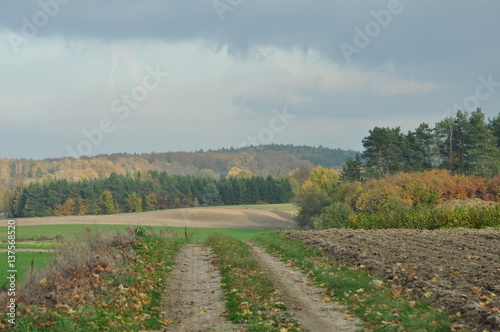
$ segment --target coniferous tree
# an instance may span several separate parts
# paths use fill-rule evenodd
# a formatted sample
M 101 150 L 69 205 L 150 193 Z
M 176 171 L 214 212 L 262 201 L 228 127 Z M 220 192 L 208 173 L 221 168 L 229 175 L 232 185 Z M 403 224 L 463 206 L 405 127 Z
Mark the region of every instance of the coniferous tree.
M 498 173 L 500 165 L 500 152 L 496 145 L 495 137 L 494 136 L 485 120 L 485 116 L 479 108 L 478 110 L 472 113 L 469 118 L 469 131 L 467 134 L 467 145 L 466 158 L 465 158 L 468 167 L 471 171 L 470 173 L 480 176 L 490 176 Z
M 422 123 L 414 132 L 410 131 L 406 136 L 407 145 L 405 153 L 406 166 L 408 171 L 422 171 L 431 169 L 434 153 L 434 135 L 432 130 L 427 123 Z
M 441 161 L 441 167 L 447 169 L 451 172 L 454 172 L 456 166 L 456 160 L 454 152 L 454 138 L 455 140 L 454 120 L 452 117 L 448 117 L 443 120 L 437 123 L 434 128 L 434 131 L 437 143 L 437 147 Z
M 361 158 L 359 154 L 357 154 L 355 158 L 355 159 L 348 158 L 345 162 L 342 169 L 341 174 L 341 180 L 344 181 L 362 181 L 363 179 L 363 167 Z
M 221 194 L 220 196 L 219 190 L 215 183 L 211 182 L 204 187 L 200 198 L 201 198 L 201 203 L 206 206 L 214 206 L 221 205 L 222 203 Z
M 500 113 L 498 116 L 490 120 L 490 130 L 492 134 L 495 137 L 497 146 L 500 150 Z
M 406 145 L 406 136 L 401 132 L 400 127 L 392 128 L 384 128 L 376 127 L 369 131 L 369 136 L 365 137 L 362 142 L 365 149 L 362 156 L 365 161 L 366 165 L 376 178 L 384 174 L 397 172 L 404 170 L 404 160 L 403 156 Z

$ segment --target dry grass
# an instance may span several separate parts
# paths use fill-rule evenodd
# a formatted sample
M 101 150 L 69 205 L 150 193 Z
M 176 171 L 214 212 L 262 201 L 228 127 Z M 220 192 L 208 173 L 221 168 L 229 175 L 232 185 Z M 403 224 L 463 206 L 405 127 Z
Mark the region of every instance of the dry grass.
M 472 198 L 474 199 L 456 200 L 451 200 L 441 203 L 436 207 L 439 208 L 449 210 L 453 210 L 458 208 L 467 207 L 471 207 L 480 208 L 493 206 L 498 203 L 491 201 L 485 201 L 479 198 Z
M 38 271 L 31 271 L 20 288 L 19 302 L 29 304 L 42 304 L 48 306 L 64 303 L 70 303 L 72 298 L 80 296 L 92 296 L 95 286 L 100 282 L 104 275 L 112 273 L 119 264 L 134 254 L 131 244 L 138 240 L 137 235 L 133 230 L 126 233 L 117 233 L 104 236 L 99 233 L 89 231 L 82 235 L 80 241 L 68 243 L 59 250 L 53 260 L 45 269 Z
M 19 218 L 15 220 L 20 226 L 73 224 L 125 225 L 134 226 L 138 225 L 147 226 L 180 227 L 230 228 L 253 229 L 279 229 L 296 226 L 293 221 L 294 216 L 293 212 L 285 211 L 276 211 L 237 207 L 231 208 L 194 208 L 162 210 L 147 212 L 103 215 L 68 216 L 62 217 L 26 218 Z

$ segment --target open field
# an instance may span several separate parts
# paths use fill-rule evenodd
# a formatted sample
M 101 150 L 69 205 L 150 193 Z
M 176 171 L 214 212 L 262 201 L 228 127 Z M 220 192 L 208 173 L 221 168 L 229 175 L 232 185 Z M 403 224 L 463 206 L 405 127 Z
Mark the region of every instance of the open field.
M 37 225 L 82 224 L 131 225 L 165 226 L 172 227 L 193 227 L 226 228 L 265 229 L 278 229 L 294 226 L 293 219 L 294 211 L 290 205 L 283 205 L 279 204 L 276 209 L 271 208 L 274 205 L 264 205 L 259 208 L 253 208 L 250 206 L 239 207 L 193 208 L 162 210 L 149 212 L 103 215 L 68 216 L 58 217 L 26 218 L 15 219 L 17 227 Z M 290 210 L 284 212 L 285 206 Z
M 278 211 L 291 212 L 293 213 L 298 212 L 299 208 L 297 204 L 291 203 L 286 203 L 282 204 L 264 204 L 242 205 L 235 205 L 219 206 L 215 208 L 234 209 L 252 209 L 263 210 Z M 213 207 L 207 207 L 207 209 L 211 209 Z
M 387 283 L 412 300 L 429 300 L 440 310 L 457 319 L 456 329 L 500 331 L 500 230 L 467 230 L 463 229 L 435 231 L 399 230 L 330 230 L 322 231 L 292 232 L 283 232 L 290 239 L 298 239 L 333 258 L 339 263 L 355 269 L 368 271 L 375 276 L 385 279 Z
M 47 264 L 51 261 L 55 254 L 54 252 L 38 251 L 31 251 L 27 252 L 23 251 L 21 252 L 16 252 L 16 265 L 17 275 L 16 282 L 19 284 L 23 282 L 27 274 L 31 268 L 31 264 L 33 263 L 33 269 L 36 270 L 44 268 Z M 0 252 L 0 257 L 1 261 L 0 266 L 0 288 L 4 283 L 8 275 L 7 270 L 7 252 Z
M 57 235 L 62 236 L 64 240 L 71 241 L 77 239 L 88 230 L 105 234 L 117 231 L 122 231 L 135 226 L 127 225 L 74 224 L 70 225 L 60 224 L 62 225 L 38 225 L 18 227 L 17 239 L 27 239 L 30 241 L 18 241 L 16 244 L 16 249 L 34 249 L 33 251 L 40 249 L 55 249 L 61 246 L 60 242 L 48 240 L 45 239 L 54 239 Z M 203 227 L 197 228 L 189 228 L 188 226 L 187 231 L 195 236 L 194 240 L 205 241 L 208 236 L 214 233 L 220 233 L 232 236 L 242 241 L 247 241 L 257 234 L 263 232 L 274 231 L 271 229 L 255 229 L 233 228 L 207 228 Z M 168 230 L 174 232 L 183 238 L 186 227 L 171 227 L 151 226 L 151 229 L 156 231 L 168 228 Z M 9 243 L 5 242 L 0 242 L 0 250 L 7 249 Z M 1 233 L 6 234 L 6 226 L 0 229 L 0 237 L 7 238 Z
M 222 207 L 212 208 L 182 209 L 126 214 L 117 214 L 101 216 L 80 216 L 16 219 L 16 249 L 20 249 L 17 254 L 16 266 L 19 272 L 18 277 L 18 282 L 22 281 L 26 273 L 31 267 L 32 259 L 35 267 L 43 267 L 48 263 L 53 255 L 52 253 L 39 253 L 43 249 L 54 249 L 60 246 L 59 242 L 43 240 L 59 237 L 72 241 L 81 237 L 88 229 L 105 234 L 115 231 L 125 231 L 126 227 L 143 226 L 151 226 L 154 231 L 166 228 L 184 238 L 185 226 L 192 241 L 205 241 L 207 237 L 216 232 L 232 236 L 242 241 L 246 241 L 261 232 L 295 226 L 291 221 L 293 217 L 292 212 L 294 208 L 294 204 L 279 204 L 277 205 L 268 205 L 246 206 L 226 208 Z M 0 231 L 0 249 L 7 249 L 7 226 L 1 226 Z M 7 258 L 5 253 L 5 259 L 0 260 L 0 267 L 7 267 Z M 20 252 L 21 249 L 33 249 L 33 252 Z M 1 273 L 0 278 L 5 276 Z

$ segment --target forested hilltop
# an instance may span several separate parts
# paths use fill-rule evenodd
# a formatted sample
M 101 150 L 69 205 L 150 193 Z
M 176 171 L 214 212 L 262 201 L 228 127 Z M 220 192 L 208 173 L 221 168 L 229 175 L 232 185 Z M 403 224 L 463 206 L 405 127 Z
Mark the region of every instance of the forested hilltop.
M 94 157 L 46 159 L 42 160 L 0 158 L 0 203 L 10 199 L 15 188 L 22 184 L 26 185 L 33 182 L 43 183 L 58 180 L 76 181 L 109 178 L 113 173 L 124 175 L 135 176 L 139 172 L 146 173 L 150 171 L 166 172 L 170 175 L 193 176 L 207 176 L 211 178 L 225 177 L 232 171 L 243 170 L 249 174 L 266 177 L 270 175 L 274 177 L 285 175 L 298 168 L 311 169 L 319 165 L 329 168 L 340 169 L 345 160 L 356 155 L 356 151 L 347 151 L 322 147 L 283 145 L 265 145 L 240 148 L 226 148 L 213 151 L 149 153 L 140 155 L 120 153 L 108 155 L 99 155 Z

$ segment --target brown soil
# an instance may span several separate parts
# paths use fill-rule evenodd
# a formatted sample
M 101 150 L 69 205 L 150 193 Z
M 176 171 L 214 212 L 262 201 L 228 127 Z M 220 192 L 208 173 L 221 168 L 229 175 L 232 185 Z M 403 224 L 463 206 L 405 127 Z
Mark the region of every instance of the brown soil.
M 376 276 L 385 277 L 390 285 L 403 287 L 403 291 L 409 291 L 411 299 L 432 301 L 436 307 L 456 318 L 453 328 L 457 330 L 461 328 L 473 331 L 500 331 L 500 231 L 492 230 L 463 230 L 431 231 L 409 230 L 332 230 L 321 231 L 293 232 L 283 232 L 288 238 L 298 238 L 315 248 L 334 258 L 341 264 L 357 268 L 364 268 Z
M 348 313 L 338 302 L 325 302 L 321 295 L 322 290 L 313 286 L 303 274 L 298 270 L 281 262 L 280 260 L 268 254 L 259 247 L 252 246 L 252 250 L 255 257 L 261 265 L 264 271 L 273 281 L 282 293 L 290 313 L 292 313 L 297 321 L 308 331 L 355 331 L 360 329 L 356 325 L 360 325 L 363 323 L 356 318 L 348 318 L 344 316 Z
M 16 219 L 16 224 L 20 226 L 35 225 L 76 224 L 105 224 L 128 225 L 147 225 L 152 226 L 189 227 L 230 228 L 265 229 L 280 229 L 288 227 L 295 227 L 293 220 L 293 213 L 289 212 L 238 208 L 231 209 L 217 208 L 189 208 L 185 209 L 174 209 L 148 212 L 120 214 L 52 217 Z
M 168 287 L 167 296 L 164 305 L 164 317 L 171 322 L 165 331 L 182 331 L 186 332 L 197 331 L 237 331 L 237 325 L 225 320 L 225 303 L 224 294 L 220 286 L 221 277 L 215 266 L 211 264 L 212 258 L 211 249 L 187 244 L 176 257 L 176 264 L 167 283 Z

